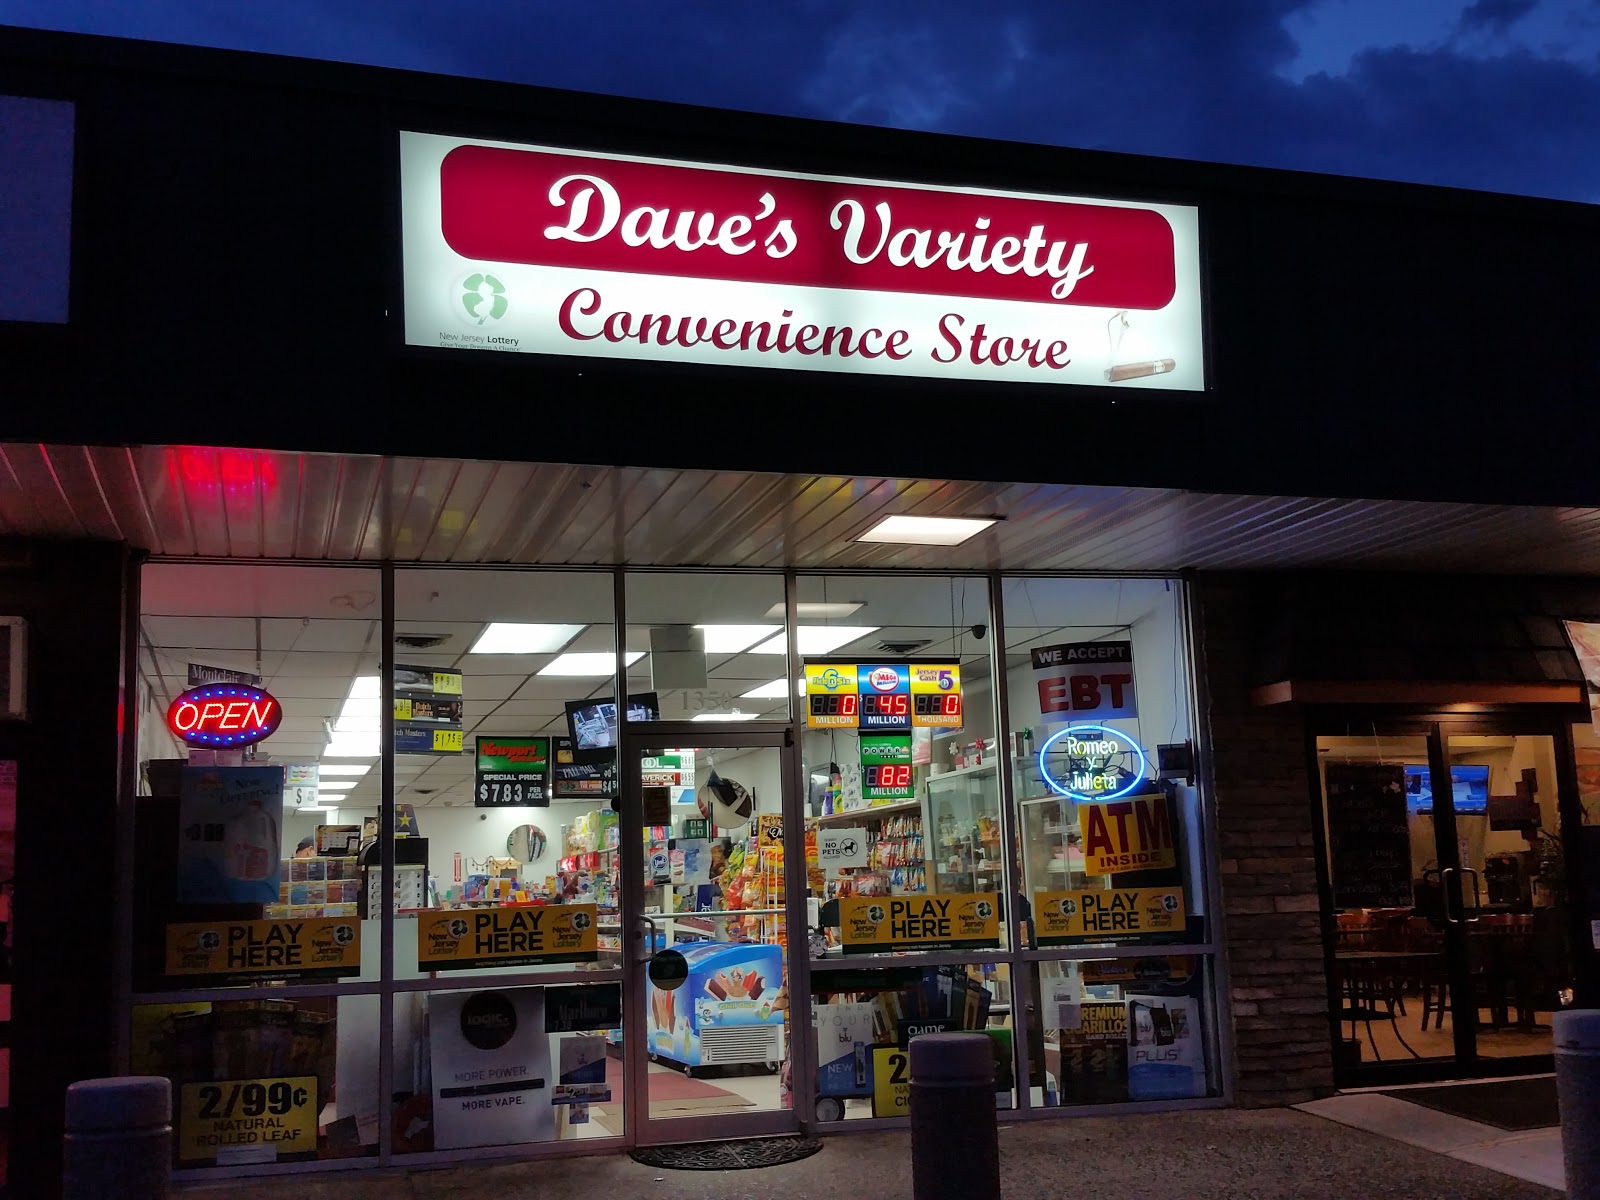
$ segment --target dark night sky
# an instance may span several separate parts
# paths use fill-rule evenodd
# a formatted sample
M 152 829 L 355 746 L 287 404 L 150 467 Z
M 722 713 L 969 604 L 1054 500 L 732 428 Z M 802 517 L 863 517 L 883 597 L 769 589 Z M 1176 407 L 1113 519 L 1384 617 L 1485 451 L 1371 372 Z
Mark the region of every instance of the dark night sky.
M 359 62 L 768 112 L 1103 149 L 1379 177 L 1588 201 L 1600 200 L 1600 0 L 1034 0 L 785 0 L 609 0 L 605 3 L 467 3 L 449 0 L 3 0 L 0 22 Z

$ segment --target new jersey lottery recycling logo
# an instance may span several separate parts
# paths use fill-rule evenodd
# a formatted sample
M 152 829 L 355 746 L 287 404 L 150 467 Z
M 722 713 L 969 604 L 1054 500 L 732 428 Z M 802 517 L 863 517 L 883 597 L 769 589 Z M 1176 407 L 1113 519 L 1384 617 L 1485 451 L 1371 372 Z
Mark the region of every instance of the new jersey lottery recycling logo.
M 491 321 L 499 321 L 510 307 L 504 284 L 494 275 L 478 270 L 466 275 L 458 282 L 456 290 L 456 302 L 458 314 L 469 324 L 480 327 Z

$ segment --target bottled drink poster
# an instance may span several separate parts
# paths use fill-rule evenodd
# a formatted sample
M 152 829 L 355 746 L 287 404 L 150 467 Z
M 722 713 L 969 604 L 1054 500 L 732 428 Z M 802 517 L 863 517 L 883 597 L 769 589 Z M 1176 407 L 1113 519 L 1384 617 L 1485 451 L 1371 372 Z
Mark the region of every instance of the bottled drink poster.
M 189 766 L 183 772 L 180 791 L 177 899 L 184 904 L 276 904 L 280 885 L 280 834 L 283 816 L 284 771 L 281 765 L 253 767 Z

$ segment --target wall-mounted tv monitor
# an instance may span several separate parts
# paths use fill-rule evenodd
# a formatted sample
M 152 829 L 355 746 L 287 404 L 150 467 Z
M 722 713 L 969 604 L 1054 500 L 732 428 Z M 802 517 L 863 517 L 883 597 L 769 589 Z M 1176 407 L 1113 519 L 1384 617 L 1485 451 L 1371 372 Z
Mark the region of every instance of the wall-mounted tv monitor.
M 1453 803 L 1456 813 L 1486 813 L 1489 779 L 1489 767 L 1485 765 L 1462 764 L 1450 767 Z M 1425 814 L 1433 811 L 1433 798 L 1430 769 L 1425 765 L 1407 765 L 1405 771 L 1408 806 L 1413 812 Z
M 565 705 L 569 734 L 577 752 L 610 749 L 617 745 L 617 705 L 612 697 L 598 700 L 567 701 Z M 659 720 L 659 699 L 655 692 L 628 695 L 628 720 L 634 722 Z

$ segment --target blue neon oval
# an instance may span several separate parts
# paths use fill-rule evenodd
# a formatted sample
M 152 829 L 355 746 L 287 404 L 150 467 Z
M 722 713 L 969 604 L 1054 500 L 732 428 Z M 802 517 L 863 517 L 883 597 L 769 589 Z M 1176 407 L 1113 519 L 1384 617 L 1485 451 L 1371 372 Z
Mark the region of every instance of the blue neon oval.
M 1058 794 L 1075 800 L 1094 801 L 1113 799 L 1129 793 L 1144 783 L 1144 777 L 1148 760 L 1138 743 L 1121 731 L 1099 724 L 1084 724 L 1064 727 L 1045 740 L 1038 752 L 1038 761 L 1041 777 L 1052 790 Z M 1046 755 L 1050 747 L 1059 739 L 1068 734 L 1079 734 L 1088 730 L 1098 731 L 1126 744 L 1138 757 L 1138 768 L 1130 782 L 1113 792 L 1092 794 L 1078 793 L 1061 786 L 1050 773 L 1046 765 Z

